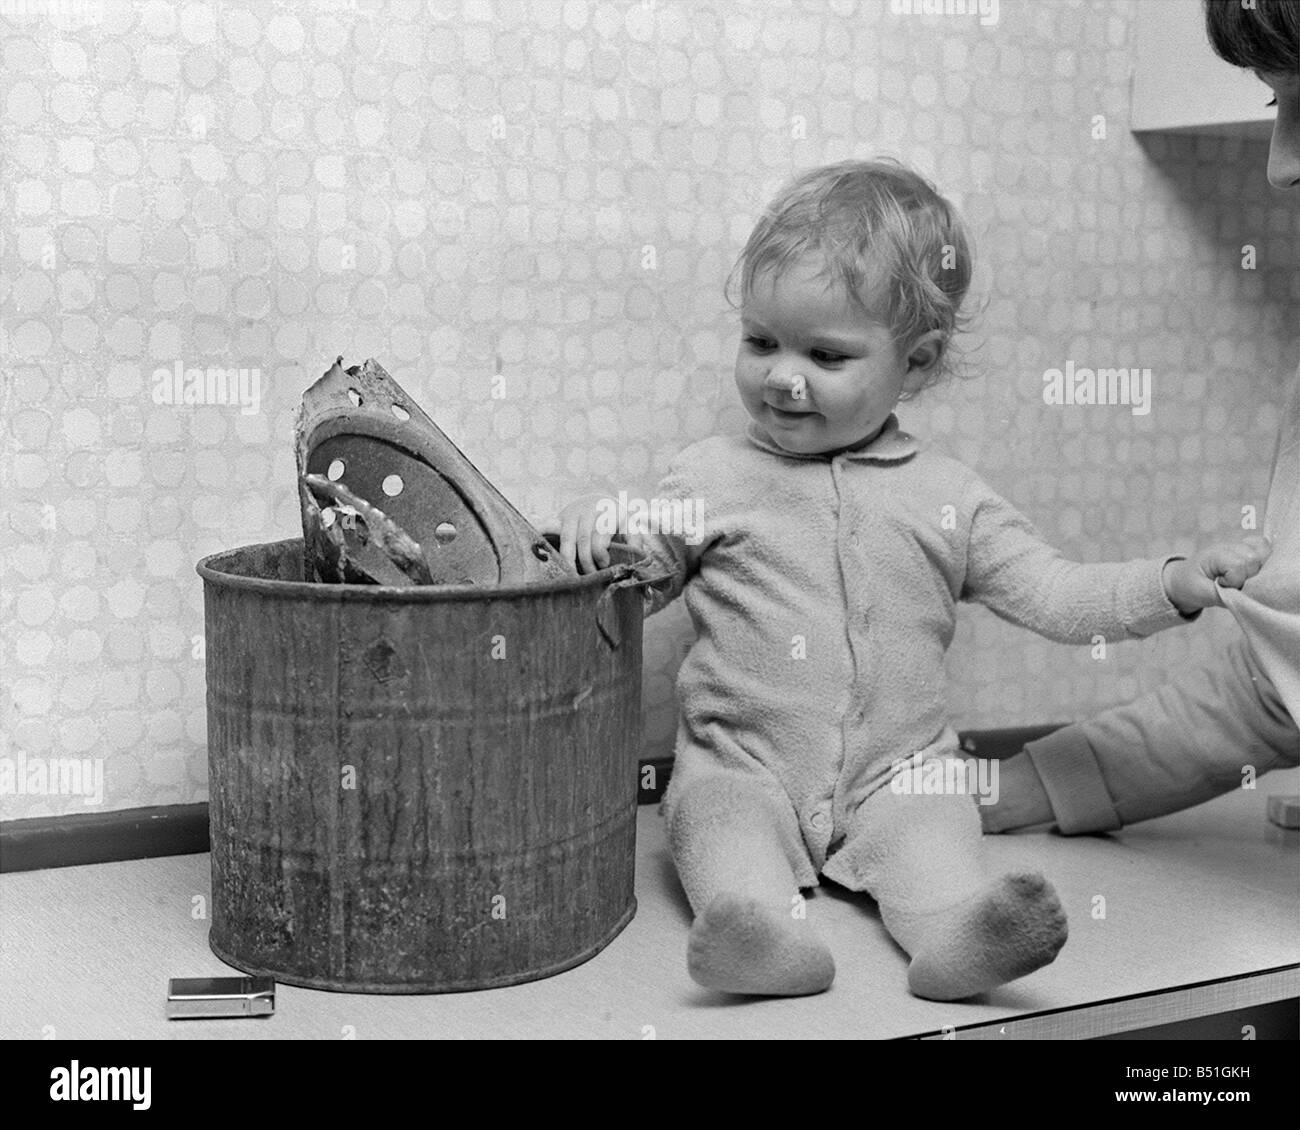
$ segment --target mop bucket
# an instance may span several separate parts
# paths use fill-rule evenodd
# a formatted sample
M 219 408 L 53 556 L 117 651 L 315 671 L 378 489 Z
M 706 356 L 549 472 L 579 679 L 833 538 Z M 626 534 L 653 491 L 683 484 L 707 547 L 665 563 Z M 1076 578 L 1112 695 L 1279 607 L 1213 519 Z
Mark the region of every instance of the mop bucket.
M 325 584 L 304 582 L 302 541 L 295 539 L 234 549 L 206 557 L 196 567 L 204 581 L 212 887 L 211 949 L 227 964 L 291 984 L 344 992 L 427 993 L 491 988 L 549 976 L 579 964 L 605 947 L 632 918 L 644 593 L 651 583 L 636 552 L 615 541 L 610 566 L 598 573 L 512 587 Z

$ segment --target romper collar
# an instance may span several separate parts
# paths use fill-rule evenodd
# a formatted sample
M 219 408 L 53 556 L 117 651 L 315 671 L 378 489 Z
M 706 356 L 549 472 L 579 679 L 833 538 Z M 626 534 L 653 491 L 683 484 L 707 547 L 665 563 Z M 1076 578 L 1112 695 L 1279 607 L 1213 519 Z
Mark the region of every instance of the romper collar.
M 858 462 L 899 462 L 912 456 L 921 450 L 921 442 L 909 433 L 901 430 L 896 415 L 891 414 L 877 437 L 869 444 L 863 447 L 830 455 L 824 453 L 810 454 L 788 452 L 777 445 L 764 430 L 753 419 L 749 422 L 745 435 L 752 443 L 764 451 L 791 459 L 818 460 L 830 461 L 835 458 Z

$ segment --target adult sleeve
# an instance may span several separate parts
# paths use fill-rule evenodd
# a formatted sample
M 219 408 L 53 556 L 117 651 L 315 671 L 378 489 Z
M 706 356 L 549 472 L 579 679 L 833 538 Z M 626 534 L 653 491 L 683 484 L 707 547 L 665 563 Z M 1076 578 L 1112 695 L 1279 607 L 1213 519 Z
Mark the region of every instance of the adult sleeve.
M 1054 824 L 1063 835 L 1107 831 L 1205 802 L 1271 770 L 1300 765 L 1300 733 L 1277 692 L 1258 665 L 1244 636 L 1238 635 L 1216 661 L 1194 668 L 1170 683 L 1131 702 L 1027 744 L 1024 752 L 1004 762 L 999 777 L 999 801 L 982 809 L 986 832 L 1000 832 Z

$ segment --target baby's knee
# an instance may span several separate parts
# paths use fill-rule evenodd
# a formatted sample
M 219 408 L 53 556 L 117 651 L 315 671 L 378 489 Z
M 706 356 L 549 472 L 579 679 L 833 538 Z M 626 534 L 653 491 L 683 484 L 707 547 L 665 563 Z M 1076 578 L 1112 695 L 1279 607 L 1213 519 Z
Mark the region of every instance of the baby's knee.
M 696 776 L 688 781 L 675 782 L 665 804 L 670 844 L 678 844 L 694 832 L 705 830 L 722 831 L 737 828 L 771 827 L 778 822 L 778 813 L 773 798 L 759 782 L 738 774 L 714 774 Z
M 685 780 L 674 780 L 665 799 L 670 828 L 678 823 L 706 819 L 724 821 L 737 812 L 758 807 L 770 807 L 770 799 L 764 789 L 758 783 L 738 774 L 712 773 L 697 775 Z

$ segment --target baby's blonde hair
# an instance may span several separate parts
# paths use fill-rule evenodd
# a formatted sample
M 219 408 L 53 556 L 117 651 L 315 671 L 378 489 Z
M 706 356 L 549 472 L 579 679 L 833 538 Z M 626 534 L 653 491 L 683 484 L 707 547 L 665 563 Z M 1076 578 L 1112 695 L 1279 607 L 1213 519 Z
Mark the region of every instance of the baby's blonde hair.
M 750 235 L 727 285 L 730 295 L 738 272 L 742 300 L 762 274 L 781 271 L 810 252 L 822 255 L 829 271 L 868 314 L 884 322 L 899 347 L 907 351 L 925 333 L 938 330 L 944 335 L 940 358 L 920 387 L 936 384 L 950 369 L 948 342 L 966 324 L 960 309 L 971 281 L 972 261 L 969 238 L 959 212 L 918 174 L 891 159 L 846 161 L 808 171 L 791 181 L 770 204 Z

